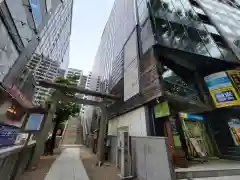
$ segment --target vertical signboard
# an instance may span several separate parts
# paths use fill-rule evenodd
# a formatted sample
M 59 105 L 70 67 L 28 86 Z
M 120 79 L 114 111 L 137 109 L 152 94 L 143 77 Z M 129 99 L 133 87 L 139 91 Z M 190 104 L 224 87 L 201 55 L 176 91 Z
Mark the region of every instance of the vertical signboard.
M 210 93 L 213 100 L 217 108 L 229 106 L 240 105 L 240 100 L 239 95 L 235 89 L 231 81 L 226 72 L 220 72 L 218 73 L 212 74 L 204 78 Z

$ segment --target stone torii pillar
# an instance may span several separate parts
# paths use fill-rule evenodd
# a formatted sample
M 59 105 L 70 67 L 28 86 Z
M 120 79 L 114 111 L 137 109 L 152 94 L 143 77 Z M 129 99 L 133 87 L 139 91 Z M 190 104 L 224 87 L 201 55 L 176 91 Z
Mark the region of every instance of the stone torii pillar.
M 98 158 L 99 164 L 103 164 L 102 163 L 104 159 L 104 140 L 106 131 L 106 127 L 108 123 L 107 112 L 107 105 L 115 101 L 120 100 L 120 97 L 110 94 L 94 91 L 74 86 L 71 86 L 63 84 L 57 83 L 53 83 L 49 81 L 43 80 L 42 80 L 38 82 L 38 85 L 43 87 L 56 89 L 62 93 L 63 92 L 70 92 L 82 94 L 101 98 L 104 100 L 101 102 L 94 101 L 88 100 L 75 98 L 73 97 L 69 97 L 63 96 L 64 98 L 68 98 L 68 100 L 81 104 L 96 106 L 100 107 L 101 109 L 102 115 L 101 119 L 99 136 L 98 143 Z

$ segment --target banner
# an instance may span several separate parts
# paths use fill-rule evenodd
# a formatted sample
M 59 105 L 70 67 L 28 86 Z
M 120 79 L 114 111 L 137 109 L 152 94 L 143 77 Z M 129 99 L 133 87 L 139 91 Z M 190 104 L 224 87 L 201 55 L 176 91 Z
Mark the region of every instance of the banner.
M 220 72 L 208 76 L 204 78 L 208 88 L 211 96 L 217 108 L 223 107 L 240 105 L 240 100 L 239 95 L 233 85 L 227 73 L 228 72 Z
M 170 111 L 169 109 L 168 102 L 164 102 L 157 104 L 154 108 L 154 112 L 155 118 L 165 117 L 170 115 Z

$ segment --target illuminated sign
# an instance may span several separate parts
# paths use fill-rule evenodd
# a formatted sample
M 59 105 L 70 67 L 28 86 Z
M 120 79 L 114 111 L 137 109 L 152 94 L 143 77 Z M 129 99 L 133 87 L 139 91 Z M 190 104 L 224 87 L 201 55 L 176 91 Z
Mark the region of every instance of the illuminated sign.
M 228 71 L 226 72 L 221 72 L 213 74 L 210 75 L 204 78 L 212 98 L 217 108 L 231 106 L 240 105 L 240 100 L 239 95 L 233 85 L 231 80 L 228 75 Z

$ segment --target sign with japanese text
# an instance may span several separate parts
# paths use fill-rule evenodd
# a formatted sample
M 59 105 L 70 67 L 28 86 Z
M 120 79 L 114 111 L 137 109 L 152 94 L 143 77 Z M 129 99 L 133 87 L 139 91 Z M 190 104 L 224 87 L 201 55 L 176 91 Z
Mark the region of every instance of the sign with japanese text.
M 204 78 L 210 93 L 213 100 L 217 108 L 231 106 L 240 105 L 240 100 L 238 92 L 236 90 L 233 85 L 231 80 L 228 75 L 227 72 L 220 72 L 218 73 L 212 74 Z
M 240 70 L 231 70 L 227 71 L 227 73 L 229 77 L 232 81 L 233 85 L 238 92 L 239 95 L 240 93 Z
M 10 146 L 15 144 L 16 139 L 20 132 L 20 129 L 12 126 L 4 125 L 0 125 L 0 147 Z

